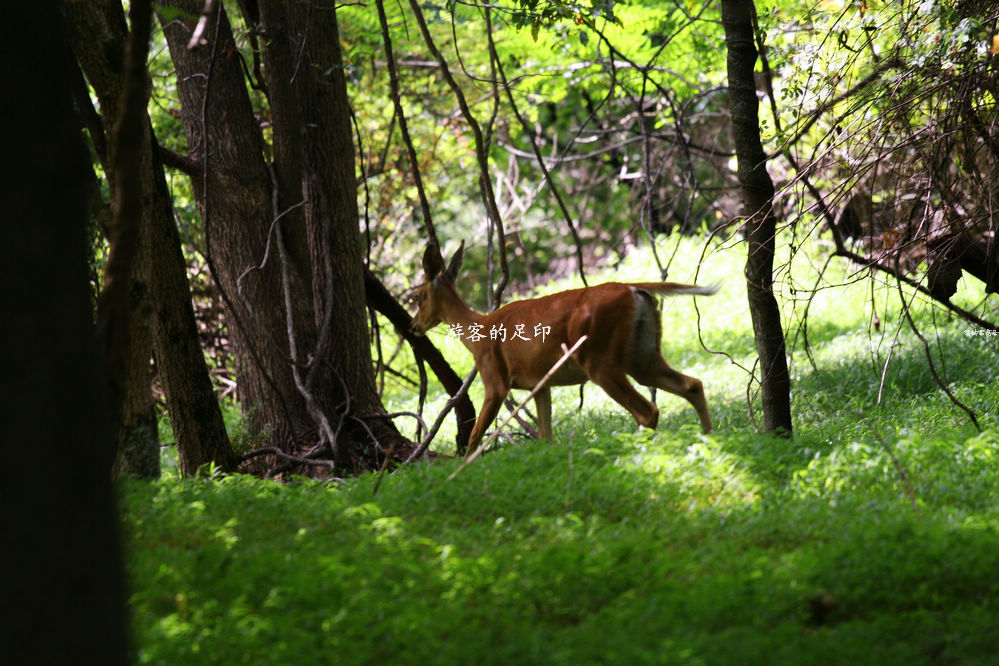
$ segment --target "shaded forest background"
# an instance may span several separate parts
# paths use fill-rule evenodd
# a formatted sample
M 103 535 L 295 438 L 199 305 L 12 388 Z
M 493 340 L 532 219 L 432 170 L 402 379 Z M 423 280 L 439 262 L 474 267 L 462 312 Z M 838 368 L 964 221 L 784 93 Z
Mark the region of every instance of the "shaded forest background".
M 388 385 L 424 392 L 431 373 L 455 396 L 459 435 L 475 414 L 458 377 L 431 343 L 409 338 L 404 296 L 419 282 L 418 259 L 427 239 L 445 248 L 470 240 L 466 263 L 472 301 L 487 310 L 548 279 L 615 264 L 637 245 L 650 244 L 662 279 L 669 277 L 679 234 L 702 234 L 706 254 L 719 244 L 746 244 L 746 278 L 760 362 L 746 370 L 749 417 L 763 411 L 762 429 L 791 432 L 785 343 L 807 335 L 808 303 L 828 262 L 802 275 L 775 261 L 815 241 L 832 247 L 828 261 L 851 261 L 855 279 L 890 280 L 906 303 L 929 300 L 995 351 L 997 126 L 999 9 L 985 0 L 709 2 L 543 2 L 344 5 L 278 0 L 132 2 L 77 0 L 13 9 L 1 38 L 6 62 L 27 63 L 4 71 L 2 85 L 20 100 L 5 110 L 12 154 L 4 173 L 17 255 L 4 265 L 15 339 L 5 347 L 4 367 L 23 382 L 5 386 L 4 433 L 13 442 L 35 441 L 53 456 L 51 485 L 17 479 L 9 492 L 32 511 L 9 518 L 18 536 L 11 598 L 24 599 L 24 637 L 71 611 L 72 640 L 44 644 L 51 662 L 84 651 L 121 662 L 125 639 L 117 525 L 108 471 L 154 478 L 159 474 L 159 415 L 168 413 L 184 475 L 210 469 L 341 476 L 412 458 L 423 444 L 401 434 L 381 401 Z M 976 415 L 938 379 L 932 330 L 919 330 L 907 307 L 871 317 L 872 331 L 913 330 L 942 391 L 977 425 Z M 245 436 L 233 446 L 221 405 L 240 408 Z M 974 303 L 952 301 L 961 280 L 975 281 L 984 297 Z M 31 447 L 13 446 L 15 469 L 36 468 Z M 92 605 L 46 603 L 66 591 L 100 600 Z M 57 559 L 69 551 L 76 567 Z
M 185 475 L 207 463 L 265 473 L 340 474 L 410 457 L 417 448 L 386 416 L 379 397 L 389 383 L 427 392 L 428 366 L 453 396 L 462 383 L 430 343 L 407 336 L 408 316 L 399 303 L 420 280 L 417 258 L 427 239 L 449 249 L 468 239 L 467 295 L 479 309 L 490 309 L 550 278 L 615 264 L 636 245 L 651 244 L 662 280 L 669 278 L 678 234 L 704 233 L 706 246 L 745 238 L 749 248 L 746 272 L 760 361 L 746 375 L 765 430 L 792 430 L 784 345 L 788 327 L 807 327 L 807 300 L 823 269 L 802 276 L 772 262 L 776 247 L 795 253 L 807 239 L 822 239 L 864 276 L 886 275 L 983 331 L 995 331 L 994 303 L 958 304 L 950 301 L 964 275 L 996 292 L 997 260 L 992 211 L 999 139 L 996 134 L 996 9 L 983 2 L 777 2 L 568 3 L 355 5 L 247 0 L 233 3 L 182 0 L 155 3 L 146 127 L 136 175 L 143 196 L 129 302 L 129 348 L 121 363 L 123 408 L 115 469 L 147 476 L 158 475 L 157 414 L 166 406 Z M 116 174 L 113 130 L 123 87 L 122 53 L 129 28 L 122 5 L 94 1 L 65 3 L 66 22 L 79 71 L 73 98 L 92 154 L 92 287 L 99 294 L 113 272 Z M 215 396 L 241 405 L 249 435 L 234 451 Z M 475 409 L 466 400 L 458 402 L 459 446 Z M 806 315 L 792 322 L 772 295 L 794 300 L 786 307 Z M 899 324 L 916 327 L 903 311 Z

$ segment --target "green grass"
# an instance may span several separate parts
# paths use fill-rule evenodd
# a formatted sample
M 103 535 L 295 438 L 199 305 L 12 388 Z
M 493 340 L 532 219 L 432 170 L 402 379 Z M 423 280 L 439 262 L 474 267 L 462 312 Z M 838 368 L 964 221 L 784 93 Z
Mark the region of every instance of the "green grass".
M 698 432 L 694 411 L 673 396 L 658 395 L 662 418 L 657 431 L 639 430 L 622 409 L 590 385 L 581 412 L 575 388 L 555 391 L 555 442 L 503 445 L 447 482 L 458 461 L 412 465 L 385 478 L 377 496 L 372 475 L 332 485 L 305 480 L 285 485 L 244 477 L 121 483 L 131 579 L 135 642 L 141 664 L 299 664 L 852 664 L 995 663 L 999 648 L 999 391 L 994 339 L 964 335 L 965 326 L 918 306 L 915 316 L 953 393 L 977 413 L 981 434 L 935 385 L 918 339 L 906 328 L 894 335 L 900 306 L 891 286 L 875 291 L 880 330 L 870 332 L 871 287 L 860 284 L 819 293 L 809 313 L 809 362 L 800 336 L 793 357 L 795 437 L 789 440 L 758 434 L 748 419 L 746 371 L 698 346 L 693 303 L 676 298 L 665 305 L 666 356 L 676 367 L 705 380 L 717 429 L 707 437 Z M 703 343 L 751 368 L 753 346 L 735 249 L 711 254 L 707 282 L 722 279 L 723 293 L 699 302 Z M 655 274 L 645 257 L 606 279 L 643 279 Z M 677 264 L 669 279 L 688 280 L 700 248 L 691 240 L 687 265 Z M 784 310 L 792 331 L 805 304 L 786 295 Z M 899 459 L 915 499 L 915 507 L 886 447 Z M 467 353 L 444 344 L 450 357 L 467 363 Z M 413 407 L 413 399 L 399 391 L 394 406 Z M 959 296 L 974 303 L 974 284 Z

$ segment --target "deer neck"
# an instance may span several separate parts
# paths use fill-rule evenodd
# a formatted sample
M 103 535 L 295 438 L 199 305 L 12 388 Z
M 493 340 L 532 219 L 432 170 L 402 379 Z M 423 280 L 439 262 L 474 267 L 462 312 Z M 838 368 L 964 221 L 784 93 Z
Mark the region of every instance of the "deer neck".
M 482 324 L 484 316 L 472 310 L 459 296 L 454 285 L 445 283 L 441 285 L 441 304 L 440 311 L 442 320 L 450 327 L 460 326 L 466 330 L 471 325 Z

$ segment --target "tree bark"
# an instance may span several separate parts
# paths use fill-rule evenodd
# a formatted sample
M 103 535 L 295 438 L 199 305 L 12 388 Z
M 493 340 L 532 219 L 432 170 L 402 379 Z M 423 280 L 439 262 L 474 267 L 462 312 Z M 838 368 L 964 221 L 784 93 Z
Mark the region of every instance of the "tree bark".
M 192 185 L 203 219 L 210 268 L 223 293 L 236 359 L 239 397 L 255 431 L 268 434 L 274 445 L 286 449 L 293 440 L 308 437 L 308 412 L 294 390 L 285 331 L 284 301 L 275 249 L 270 247 L 267 264 L 263 264 L 271 231 L 271 178 L 264 156 L 265 145 L 244 82 L 237 51 L 224 7 L 210 19 L 204 34 L 209 44 L 188 50 L 192 27 L 178 20 L 161 20 L 176 71 L 177 85 L 189 154 L 203 164 L 204 176 L 192 178 Z M 196 17 L 202 9 L 201 0 L 177 0 L 157 4 L 178 8 Z M 308 292 L 296 283 L 293 293 L 297 302 L 309 302 Z M 309 275 L 307 267 L 293 267 L 293 275 Z
M 145 478 L 158 478 L 160 471 L 157 420 L 151 384 L 152 331 L 150 325 L 152 301 L 147 246 L 141 237 L 144 224 L 140 223 L 133 265 L 127 290 L 128 342 L 122 368 L 121 411 L 113 470 L 115 476 L 130 474 Z M 119 118 L 119 103 L 123 88 L 124 55 L 127 32 L 124 13 L 119 4 L 101 6 L 97 1 L 62 4 L 68 20 L 69 36 L 84 74 L 97 92 L 104 114 L 95 125 L 89 126 L 94 144 L 114 197 L 115 180 L 111 160 L 114 148 L 110 145 L 112 131 Z M 115 226 L 110 220 L 101 230 L 110 239 Z M 98 190 L 92 196 L 101 197 Z
M 5 203 L 4 239 L 9 249 L 0 265 L 0 281 L 4 286 L 4 343 L 0 348 L 4 380 L 0 385 L 0 448 L 10 471 L 2 490 L 3 577 L 0 595 L 9 611 L 1 628 L 5 662 L 21 664 L 128 663 L 125 583 L 117 515 L 109 471 L 113 442 L 105 371 L 92 320 L 86 234 L 89 188 L 88 160 L 72 105 L 72 59 L 57 2 L 11 3 L 0 28 L 0 88 L 12 96 L 3 109 L 4 146 L 10 158 L 0 161 L 0 195 Z
M 367 325 L 362 238 L 359 231 L 354 148 L 336 12 L 316 9 L 311 3 L 264 0 L 260 4 L 263 18 L 287 17 L 283 41 L 276 30 L 265 31 L 264 55 L 271 109 L 284 108 L 286 118 L 299 124 L 283 133 L 297 141 L 299 148 L 283 151 L 292 157 L 290 164 L 276 163 L 278 173 L 297 166 L 300 170 L 293 198 L 304 200 L 305 225 L 312 268 L 312 310 L 318 332 L 312 372 L 313 390 L 339 403 L 348 398 L 342 391 L 347 386 L 352 410 L 359 418 L 374 417 L 366 422 L 382 446 L 393 446 L 400 455 L 410 447 L 391 423 L 376 417 L 383 411 L 374 378 Z M 350 420 L 345 424 L 355 439 L 366 439 L 359 422 Z M 338 451 L 338 465 L 351 465 L 356 452 Z M 288 69 L 290 52 L 297 54 L 296 70 Z M 277 59 L 284 67 L 270 66 Z
M 385 418 L 375 387 L 367 329 L 352 136 L 334 11 L 304 3 L 248 2 L 241 3 L 250 26 L 262 34 L 269 107 L 260 112 L 270 118 L 273 153 L 269 152 L 251 104 L 224 7 L 211 17 L 204 34 L 209 44 L 188 51 L 189 27 L 177 21 L 164 21 L 164 30 L 177 72 L 183 119 L 190 152 L 206 164 L 204 179 L 194 187 L 203 214 L 213 272 L 226 296 L 226 306 L 238 358 L 240 400 L 252 416 L 254 427 L 269 432 L 272 444 L 286 450 L 316 441 L 331 448 L 338 470 L 374 467 L 387 449 L 402 457 L 412 447 Z M 195 15 L 201 11 L 200 0 L 172 0 L 169 4 Z
M 732 134 L 737 156 L 739 182 L 741 187 L 748 254 L 745 270 L 748 296 L 761 374 L 761 391 L 765 430 L 791 433 L 790 384 L 780 312 L 773 291 L 773 262 L 775 250 L 776 218 L 773 209 L 774 186 L 766 168 L 767 159 L 760 139 L 757 96 L 754 73 L 757 56 L 753 30 L 754 3 L 750 0 L 722 0 L 722 17 L 728 51 L 727 58 Z
M 427 362 L 449 395 L 456 396 L 464 381 L 454 371 L 441 353 L 426 336 L 417 336 L 411 332 L 412 317 L 395 299 L 376 276 L 366 269 L 364 274 L 366 297 L 368 304 L 392 323 L 397 332 L 412 348 L 415 356 Z M 476 417 L 475 409 L 466 393 L 455 405 L 456 429 L 456 449 L 459 456 L 464 455 Z
M 177 444 L 182 473 L 193 476 L 201 466 L 213 462 L 224 470 L 234 469 L 237 459 L 231 447 L 198 338 L 184 256 L 155 136 L 146 114 L 139 173 L 144 206 L 132 293 L 132 347 L 125 414 L 121 437 L 123 443 L 121 471 L 145 477 L 159 476 L 159 448 L 156 439 L 156 419 L 150 389 L 150 356 L 154 350 Z M 84 0 L 65 4 L 73 47 L 84 71 L 99 100 L 105 127 L 112 128 L 117 119 L 117 101 L 122 86 L 120 56 L 128 32 L 120 2 Z M 104 159 L 105 173 L 113 173 Z

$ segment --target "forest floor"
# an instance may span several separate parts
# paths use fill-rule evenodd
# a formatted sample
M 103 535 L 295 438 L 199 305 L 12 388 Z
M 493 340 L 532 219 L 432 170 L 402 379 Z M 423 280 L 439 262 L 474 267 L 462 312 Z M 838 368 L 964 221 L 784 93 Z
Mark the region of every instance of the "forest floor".
M 750 417 L 746 399 L 753 344 L 737 248 L 715 248 L 695 276 L 700 246 L 685 240 L 687 263 L 671 267 L 670 280 L 722 283 L 722 293 L 706 299 L 672 298 L 663 305 L 664 355 L 674 367 L 704 380 L 716 429 L 701 435 L 692 408 L 673 396 L 658 394 L 662 417 L 657 431 L 642 430 L 596 387 L 588 386 L 581 411 L 575 387 L 554 391 L 555 442 L 537 443 L 516 436 L 448 480 L 460 463 L 452 458 L 411 465 L 386 475 L 375 495 L 375 474 L 331 484 L 303 479 L 283 484 L 242 476 L 182 480 L 168 472 L 160 482 L 124 481 L 120 484 L 137 661 L 154 664 L 674 664 L 894 664 L 995 663 L 999 637 L 999 339 L 924 304 L 893 284 L 874 284 L 834 261 L 809 302 L 824 257 L 796 257 L 780 282 L 792 361 L 794 438 L 760 435 Z M 905 302 L 928 345 L 936 372 L 954 397 L 975 413 L 980 429 L 939 387 L 926 361 L 926 348 L 901 314 Z M 643 280 L 658 272 L 643 255 L 605 280 Z M 450 357 L 470 368 L 468 354 L 441 331 L 434 336 Z M 391 386 L 386 398 L 393 408 L 414 408 L 415 397 Z M 981 303 L 980 285 L 962 283 L 959 303 Z M 453 428 L 438 439 L 443 454 L 453 446 Z M 432 417 L 445 399 L 435 395 L 426 412 Z

